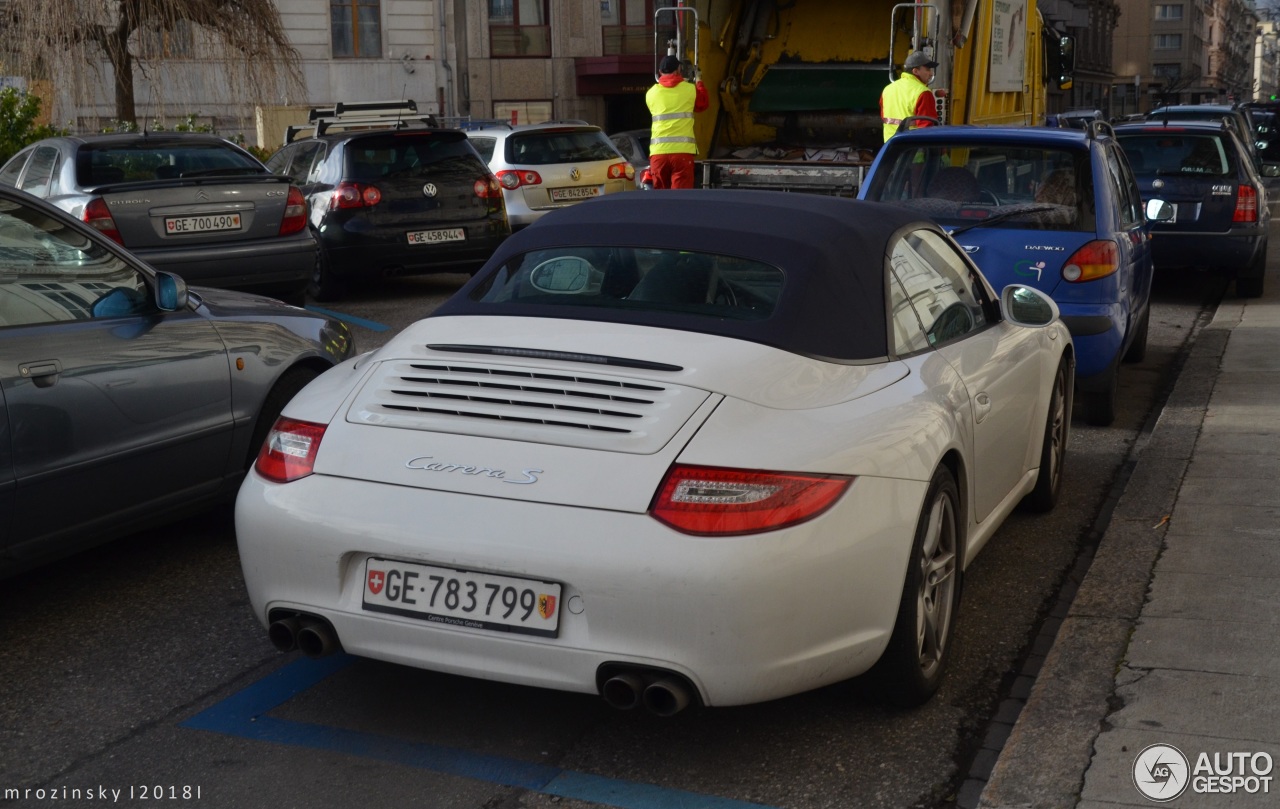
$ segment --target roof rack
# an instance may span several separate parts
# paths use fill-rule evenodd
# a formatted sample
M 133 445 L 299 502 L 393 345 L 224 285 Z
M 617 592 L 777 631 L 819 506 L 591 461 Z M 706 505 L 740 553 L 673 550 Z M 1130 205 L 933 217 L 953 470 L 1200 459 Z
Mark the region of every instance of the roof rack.
M 333 106 L 312 108 L 308 114 L 308 123 L 287 126 L 285 133 L 285 144 L 291 143 L 301 132 L 312 131 L 315 136 L 323 135 L 332 128 L 351 129 L 402 129 L 414 126 L 434 127 L 438 125 L 435 116 L 431 114 L 419 114 L 416 103 L 410 99 L 403 100 L 356 102 L 337 102 Z
M 1115 137 L 1114 127 L 1110 122 L 1103 120 L 1090 120 L 1085 128 L 1089 139 L 1094 139 L 1100 136 L 1106 136 Z

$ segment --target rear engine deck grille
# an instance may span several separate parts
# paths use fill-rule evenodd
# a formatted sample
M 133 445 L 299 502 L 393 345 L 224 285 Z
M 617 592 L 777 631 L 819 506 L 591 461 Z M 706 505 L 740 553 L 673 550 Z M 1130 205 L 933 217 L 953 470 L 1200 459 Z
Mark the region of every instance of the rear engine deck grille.
M 478 364 L 409 361 L 387 362 L 367 387 L 348 417 L 355 421 L 389 426 L 594 446 L 596 442 L 585 434 L 612 435 L 636 443 L 635 447 L 611 446 L 615 450 L 650 451 L 648 447 L 684 422 L 706 397 L 706 392 L 632 379 Z M 582 439 L 569 439 L 570 434 L 583 435 Z

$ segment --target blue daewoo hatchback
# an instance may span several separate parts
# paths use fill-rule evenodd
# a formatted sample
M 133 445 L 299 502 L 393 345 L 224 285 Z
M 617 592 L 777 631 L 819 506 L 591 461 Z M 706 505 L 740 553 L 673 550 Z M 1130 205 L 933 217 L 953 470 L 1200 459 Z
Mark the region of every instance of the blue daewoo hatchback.
M 1034 286 L 1054 298 L 1075 342 L 1077 354 L 1076 401 L 1089 424 L 1108 425 L 1114 418 L 1118 368 L 1121 361 L 1139 362 L 1145 355 L 1153 269 L 1150 233 L 1139 190 L 1129 163 L 1107 124 L 1099 122 L 1086 129 L 1030 127 L 929 127 L 896 135 L 883 147 L 862 187 L 859 197 L 903 205 L 925 213 L 945 227 L 970 255 L 997 290 L 1015 282 Z

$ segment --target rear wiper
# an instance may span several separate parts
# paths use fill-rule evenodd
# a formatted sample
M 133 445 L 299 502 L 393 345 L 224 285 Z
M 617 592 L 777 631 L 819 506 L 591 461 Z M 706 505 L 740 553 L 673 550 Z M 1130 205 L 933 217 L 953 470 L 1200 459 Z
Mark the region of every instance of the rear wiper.
M 949 234 L 954 237 L 973 228 L 987 226 L 1019 216 L 1027 214 L 1049 211 L 1062 207 L 1057 205 L 1040 205 L 1012 211 L 1008 211 L 988 217 L 950 231 Z

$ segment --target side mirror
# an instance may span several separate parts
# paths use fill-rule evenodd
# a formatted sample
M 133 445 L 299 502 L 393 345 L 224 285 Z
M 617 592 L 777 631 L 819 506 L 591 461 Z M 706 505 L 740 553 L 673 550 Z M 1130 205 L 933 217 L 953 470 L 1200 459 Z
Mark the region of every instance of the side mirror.
M 1264 164 L 1263 171 L 1263 175 L 1266 177 L 1280 177 L 1280 163 L 1270 163 Z
M 163 311 L 174 311 L 186 307 L 188 302 L 188 289 L 184 280 L 178 276 L 167 272 L 159 271 L 156 273 L 155 300 L 156 306 Z
M 1071 35 L 1061 35 L 1058 42 L 1060 74 L 1057 81 L 1059 89 L 1064 90 L 1071 89 L 1073 82 L 1075 63 L 1074 51 L 1075 47 L 1075 37 Z
M 1146 216 L 1149 221 L 1166 222 L 1173 221 L 1177 209 L 1171 204 L 1164 200 L 1156 198 L 1148 201 L 1146 207 Z
M 1042 327 L 1051 323 L 1059 317 L 1059 310 L 1055 302 L 1046 294 L 1035 288 L 1019 284 L 1006 286 L 1001 294 L 1000 305 L 1004 319 L 1017 325 L 1029 327 Z

